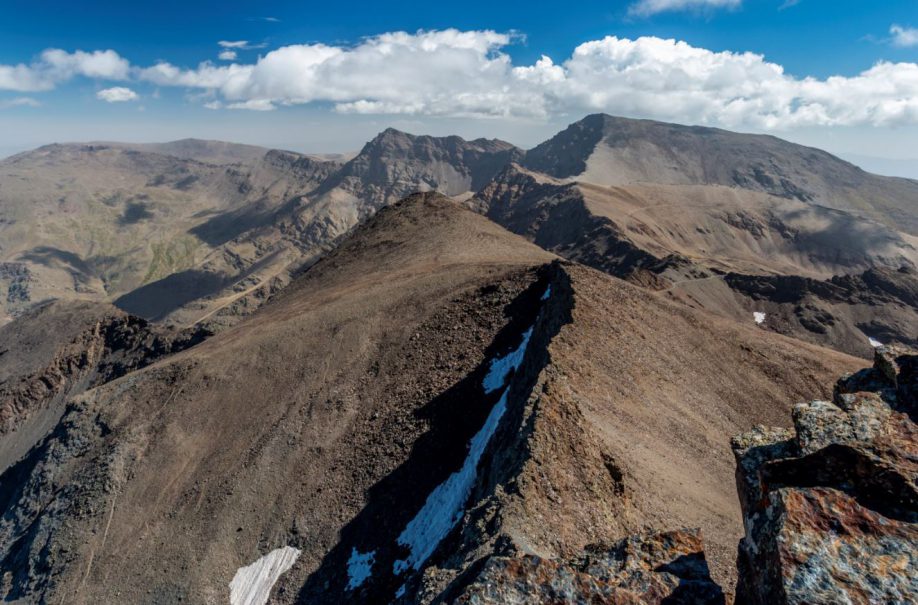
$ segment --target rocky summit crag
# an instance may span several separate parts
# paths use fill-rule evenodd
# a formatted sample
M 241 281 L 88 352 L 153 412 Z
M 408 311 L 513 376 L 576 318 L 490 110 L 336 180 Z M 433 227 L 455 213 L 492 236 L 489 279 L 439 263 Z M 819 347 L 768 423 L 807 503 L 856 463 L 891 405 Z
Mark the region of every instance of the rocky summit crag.
M 790 603 L 915 603 L 918 597 L 918 499 L 918 428 L 909 416 L 914 417 L 918 357 L 899 348 L 883 347 L 877 349 L 874 367 L 840 380 L 833 401 L 815 401 L 796 406 L 793 416 L 794 430 L 758 428 L 733 440 L 737 464 L 737 482 L 747 531 L 739 546 L 737 602 L 757 605 Z

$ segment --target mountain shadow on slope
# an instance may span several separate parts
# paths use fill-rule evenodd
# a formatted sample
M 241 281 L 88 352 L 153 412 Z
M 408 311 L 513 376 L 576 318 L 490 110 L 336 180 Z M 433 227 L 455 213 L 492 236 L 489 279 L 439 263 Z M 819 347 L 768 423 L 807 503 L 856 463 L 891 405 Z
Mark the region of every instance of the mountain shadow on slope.
M 164 278 L 144 285 L 116 299 L 113 304 L 128 313 L 150 320 L 157 320 L 188 303 L 213 294 L 221 290 L 227 283 L 227 278 L 220 274 L 194 269 L 189 269 L 168 276 Z
M 393 562 L 406 558 L 407 549 L 397 544 L 399 535 L 433 490 L 463 465 L 471 438 L 479 431 L 504 389 L 486 395 L 481 382 L 491 366 L 489 362 L 518 347 L 523 331 L 535 327 L 520 371 L 510 376 L 507 385 L 516 401 L 510 401 L 501 423 L 514 425 L 522 413 L 518 398 L 528 396 L 541 369 L 548 361 L 547 345 L 563 324 L 571 322 L 569 292 L 565 292 L 564 274 L 555 267 L 544 266 L 535 280 L 503 307 L 502 313 L 508 322 L 487 349 L 484 362 L 464 378 L 433 397 L 415 413 L 429 421 L 429 430 L 413 443 L 408 460 L 368 490 L 366 506 L 341 530 L 339 543 L 327 553 L 318 569 L 308 576 L 297 597 L 297 603 L 328 604 L 347 601 L 374 602 L 391 602 L 402 584 L 411 586 L 405 593 L 408 597 L 415 588 L 410 567 L 402 576 L 392 573 Z M 348 590 L 348 560 L 354 548 L 359 552 L 374 552 L 374 574 L 355 590 Z M 456 545 L 456 524 L 426 564 L 435 562 L 438 551 L 451 552 Z M 552 312 L 540 315 L 543 294 L 550 283 Z M 477 296 L 460 301 L 463 313 L 476 313 Z M 496 439 L 492 440 L 480 463 L 481 468 L 487 468 L 492 458 L 490 452 Z M 479 291 L 478 296 L 490 297 L 496 294 L 497 286 L 486 286 Z M 436 329 L 433 324 L 421 328 L 418 337 L 423 340 L 426 329 Z

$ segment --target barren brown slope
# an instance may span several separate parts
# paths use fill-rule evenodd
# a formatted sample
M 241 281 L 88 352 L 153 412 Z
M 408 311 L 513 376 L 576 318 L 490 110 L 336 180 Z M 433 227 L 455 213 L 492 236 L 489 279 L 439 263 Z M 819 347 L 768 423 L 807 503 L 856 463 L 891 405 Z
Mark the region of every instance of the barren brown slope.
M 508 538 L 524 548 L 546 555 L 575 550 L 590 542 L 618 537 L 645 523 L 665 527 L 700 524 L 721 553 L 736 539 L 741 524 L 729 459 L 728 436 L 757 422 L 783 422 L 790 403 L 826 390 L 837 374 L 859 365 L 859 361 L 689 310 L 587 268 L 549 264 L 554 257 L 438 195 L 423 195 L 383 210 L 249 319 L 189 350 L 101 387 L 75 400 L 52 435 L 15 468 L 23 479 L 0 506 L 0 560 L 7 571 L 4 597 L 85 603 L 226 602 L 236 570 L 287 544 L 303 552 L 272 593 L 277 602 L 389 602 L 403 583 L 406 602 L 430 602 L 484 551 Z M 415 572 L 395 570 L 406 552 L 396 541 L 434 489 L 464 465 L 469 441 L 481 428 L 500 394 L 483 392 L 482 383 L 492 360 L 515 349 L 529 326 L 532 338 L 506 388 L 506 412 L 475 471 L 477 479 L 457 525 Z M 375 553 L 371 577 L 353 587 L 347 564 L 355 553 Z
M 551 139 L 528 151 L 523 162 L 528 168 L 557 177 L 605 185 L 621 185 L 641 183 L 674 184 L 718 184 L 767 193 L 848 212 L 860 217 L 866 217 L 913 235 L 918 235 L 918 181 L 873 175 L 824 151 L 791 143 L 771 136 L 738 133 L 712 128 L 630 119 L 595 113 L 574 123 Z
M 471 202 L 498 223 L 557 254 L 657 290 L 683 302 L 751 325 L 756 313 L 765 313 L 765 328 L 868 358 L 872 350 L 868 337 L 914 345 L 918 327 L 918 272 L 918 239 L 845 212 L 753 191 L 716 185 L 643 185 L 609 186 L 563 181 L 511 164 Z
M 0 327 L 0 458 L 1 473 L 38 443 L 60 419 L 67 400 L 89 389 L 147 365 L 168 354 L 190 347 L 204 339 L 207 334 L 199 330 L 179 332 L 152 325 L 142 319 L 131 316 L 108 304 L 85 301 L 55 301 L 36 307 L 15 320 Z
M 269 165 L 278 185 L 309 181 L 313 186 L 288 192 L 281 204 L 252 204 L 217 214 L 193 233 L 221 245 L 191 271 L 171 275 L 122 297 L 116 304 L 139 315 L 181 325 L 203 323 L 218 329 L 234 323 L 289 283 L 292 274 L 298 273 L 328 251 L 351 229 L 381 208 L 417 191 L 437 191 L 449 195 L 467 195 L 493 177 L 520 150 L 500 140 L 465 141 L 459 137 L 415 136 L 388 128 L 363 147 L 352 159 L 338 163 L 285 152 L 269 151 L 259 165 Z
M 361 508 L 365 490 L 406 462 L 414 448 L 452 441 L 458 448 L 482 418 L 483 406 L 470 396 L 472 381 L 462 381 L 482 360 L 496 333 L 505 326 L 504 308 L 535 278 L 527 272 L 553 256 L 508 234 L 499 227 L 440 198 L 401 205 L 382 214 L 249 321 L 169 361 L 97 389 L 74 404 L 49 439 L 15 469 L 24 478 L 9 496 L 0 526 L 2 568 L 13 571 L 11 597 L 53 596 L 68 602 L 174 602 L 181 595 L 191 602 L 225 602 L 236 569 L 291 541 L 303 549 L 302 567 L 314 566 L 336 541 L 338 529 Z M 412 476 L 397 482 L 400 487 L 431 484 L 444 461 L 422 455 Z M 433 419 L 446 420 L 455 434 L 441 426 L 419 443 Z
M 33 305 L 53 298 L 108 301 L 162 279 L 171 279 L 172 290 L 156 301 L 160 308 L 173 308 L 227 281 L 241 280 L 241 262 L 256 244 L 249 241 L 224 251 L 223 244 L 271 220 L 278 206 L 295 196 L 313 188 L 340 165 L 288 152 L 271 151 L 245 164 L 220 165 L 194 160 L 194 144 L 181 157 L 155 152 L 146 147 L 114 144 L 69 144 L 47 146 L 0 161 L 0 324 L 27 310 Z M 123 308 L 151 319 L 158 309 L 129 300 Z M 208 149 L 219 155 L 234 148 L 229 144 L 202 143 L 203 158 L 212 159 Z M 222 273 L 205 273 L 203 266 L 220 255 Z M 169 152 L 173 145 L 151 147 Z M 235 256 L 227 261 L 222 255 Z
M 863 367 L 863 361 L 663 301 L 650 293 L 581 266 L 569 267 L 574 295 L 573 321 L 563 328 L 549 349 L 555 370 L 550 376 L 548 392 L 558 398 L 576 403 L 586 422 L 624 475 L 626 505 L 621 524 L 635 532 L 644 524 L 655 528 L 697 526 L 703 530 L 715 576 L 730 590 L 737 542 L 742 532 L 733 479 L 735 465 L 726 436 L 758 423 L 773 426 L 787 424 L 791 406 L 807 397 L 829 397 L 834 376 Z M 575 499 L 562 497 L 561 509 L 581 507 Z

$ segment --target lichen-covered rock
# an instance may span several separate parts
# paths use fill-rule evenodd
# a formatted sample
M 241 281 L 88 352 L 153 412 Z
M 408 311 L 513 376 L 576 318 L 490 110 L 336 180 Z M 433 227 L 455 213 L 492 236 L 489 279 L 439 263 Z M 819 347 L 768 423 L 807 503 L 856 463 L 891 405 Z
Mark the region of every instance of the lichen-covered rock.
M 455 602 L 472 605 L 540 603 L 606 603 L 616 605 L 648 605 L 665 603 L 676 605 L 719 605 L 724 603 L 724 596 L 719 586 L 711 580 L 699 530 L 681 530 L 672 532 L 639 534 L 623 540 L 611 547 L 591 546 L 582 556 L 569 560 L 551 560 L 530 554 L 488 557 L 475 578 L 464 587 Z
M 737 604 L 766 605 L 817 603 L 918 603 L 918 490 L 918 427 L 909 416 L 909 403 L 916 397 L 914 371 L 918 357 L 898 348 L 882 347 L 877 350 L 874 367 L 838 381 L 833 402 L 816 401 L 796 406 L 793 416 L 795 432 L 758 428 L 732 441 L 737 463 L 737 482 L 747 535 L 739 543 Z

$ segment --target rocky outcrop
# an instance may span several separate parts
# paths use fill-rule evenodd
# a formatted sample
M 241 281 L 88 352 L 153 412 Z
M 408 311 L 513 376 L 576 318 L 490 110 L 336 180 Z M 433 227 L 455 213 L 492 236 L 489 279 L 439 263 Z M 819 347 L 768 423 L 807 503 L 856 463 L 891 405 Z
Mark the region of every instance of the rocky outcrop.
M 17 350 L 27 350 L 32 354 L 18 361 L 11 357 L 8 361 L 0 358 L 0 436 L 14 430 L 32 414 L 87 389 L 97 386 L 145 366 L 166 355 L 185 349 L 203 340 L 210 333 L 200 328 L 183 331 L 171 331 L 157 327 L 140 318 L 129 315 L 105 304 L 56 302 L 35 309 L 0 329 L 0 341 Z
M 725 603 L 723 591 L 710 577 L 699 530 L 680 530 L 668 532 L 636 535 L 623 540 L 612 546 L 589 546 L 581 556 L 567 560 L 546 559 L 530 554 L 488 557 L 482 564 L 479 572 L 453 602 L 480 605 L 514 603 L 552 603 L 673 604 L 715 605 Z
M 747 532 L 739 545 L 737 603 L 761 604 L 802 603 L 909 603 L 918 601 L 918 583 L 913 572 L 918 564 L 918 428 L 909 415 L 914 418 L 918 357 L 901 348 L 881 347 L 876 352 L 874 367 L 839 380 L 833 402 L 817 401 L 798 405 L 793 412 L 794 430 L 758 428 L 735 439 L 732 444 L 737 461 L 737 483 Z
M 478 190 L 490 181 L 507 163 L 519 158 L 523 153 L 511 144 L 498 140 L 479 139 L 468 141 L 456 136 L 443 137 L 417 136 L 389 128 L 367 143 L 358 155 L 344 165 L 339 171 L 320 186 L 312 197 L 350 195 L 354 197 L 365 214 L 417 191 L 438 191 L 447 195 L 455 195 Z
M 860 356 L 869 356 L 870 348 L 866 336 L 884 343 L 896 342 L 911 346 L 918 346 L 918 273 L 913 266 L 904 265 L 898 268 L 874 267 L 857 274 L 835 276 L 827 280 L 820 280 L 794 275 L 752 275 L 729 273 L 724 277 L 726 284 L 736 293 L 767 312 L 771 318 L 768 327 L 780 333 L 797 337 Z

